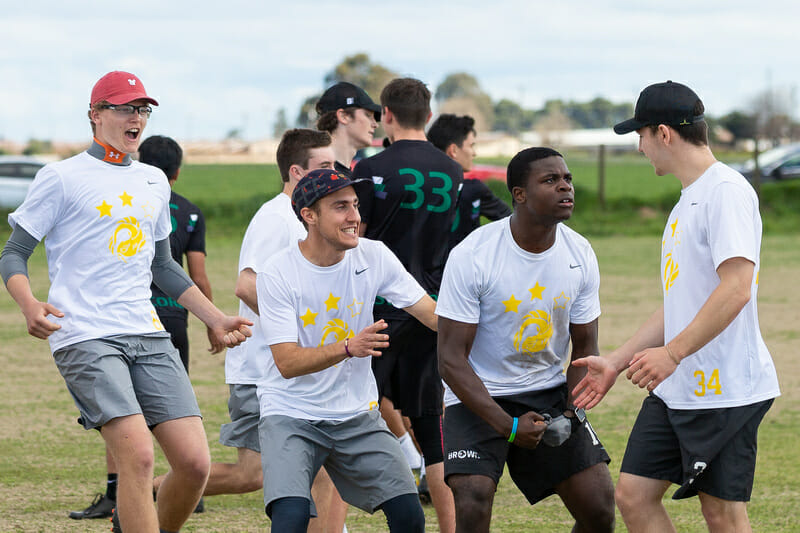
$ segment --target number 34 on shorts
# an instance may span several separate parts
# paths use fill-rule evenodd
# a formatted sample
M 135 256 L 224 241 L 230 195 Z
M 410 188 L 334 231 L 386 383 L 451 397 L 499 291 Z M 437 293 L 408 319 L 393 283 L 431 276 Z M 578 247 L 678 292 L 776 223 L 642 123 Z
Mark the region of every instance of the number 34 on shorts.
M 694 372 L 694 376 L 697 381 L 697 387 L 694 391 L 694 394 L 699 397 L 702 397 L 708 394 L 718 395 L 722 394 L 722 386 L 719 377 L 719 370 L 715 368 L 710 374 L 708 378 L 706 378 L 706 373 L 702 370 L 697 370 Z

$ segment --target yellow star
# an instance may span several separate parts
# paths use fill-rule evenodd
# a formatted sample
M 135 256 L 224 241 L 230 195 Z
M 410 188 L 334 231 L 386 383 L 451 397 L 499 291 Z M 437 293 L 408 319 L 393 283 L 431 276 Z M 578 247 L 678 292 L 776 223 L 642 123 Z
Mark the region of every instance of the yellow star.
M 502 302 L 505 307 L 505 312 L 513 311 L 514 312 L 518 312 L 518 305 L 523 302 L 515 298 L 513 293 L 509 299 Z
M 670 225 L 672 232 L 671 236 L 674 237 L 675 237 L 675 233 L 678 221 L 678 219 L 676 218 L 673 224 Z
M 531 294 L 531 300 L 538 299 L 542 300 L 542 294 L 546 287 L 542 286 L 540 286 L 538 282 L 537 280 L 535 287 L 528 290 Z
M 554 309 L 562 308 L 560 309 L 566 309 L 566 305 L 570 298 L 566 296 L 563 291 L 558 297 L 553 297 L 554 303 Z
M 104 199 L 102 204 L 96 207 L 100 212 L 100 217 L 107 216 L 111 217 L 111 213 L 112 205 L 107 204 Z
M 303 322 L 303 327 L 310 325 L 315 325 L 315 319 L 318 313 L 314 313 L 307 307 L 307 312 L 299 317 Z
M 131 199 L 132 201 L 133 197 L 129 195 L 124 190 L 123 195 L 119 196 L 119 197 L 122 201 L 122 206 L 132 206 Z
M 155 208 L 147 202 L 147 203 L 141 205 L 141 207 L 144 212 L 145 213 L 144 218 L 153 218 L 153 213 L 155 212 Z
M 353 303 L 347 306 L 351 313 L 351 317 L 354 317 L 362 313 L 363 302 L 358 302 L 354 297 Z
M 338 310 L 338 301 L 342 298 L 336 297 L 331 293 L 330 293 L 328 298 L 324 302 L 326 306 L 326 311 Z

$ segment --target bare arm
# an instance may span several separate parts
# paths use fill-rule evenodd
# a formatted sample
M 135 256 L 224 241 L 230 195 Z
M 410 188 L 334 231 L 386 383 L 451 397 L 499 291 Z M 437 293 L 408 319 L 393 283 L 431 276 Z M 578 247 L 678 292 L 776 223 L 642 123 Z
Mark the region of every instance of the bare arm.
M 437 331 L 437 317 L 435 314 L 435 301 L 427 294 L 414 304 L 403 309 L 433 331 Z
M 634 384 L 651 391 L 673 373 L 682 359 L 691 355 L 715 338 L 733 321 L 750 299 L 754 264 L 741 256 L 725 260 L 717 269 L 720 281 L 692 321 L 666 346 L 641 351 L 635 354 L 630 365 L 627 376 Z
M 258 315 L 259 314 L 256 284 L 256 280 L 257 276 L 254 270 L 248 267 L 244 269 L 240 272 L 236 282 L 235 293 L 236 296 Z
M 294 342 L 289 342 L 274 344 L 270 346 L 275 363 L 282 376 L 288 379 L 320 371 L 330 367 L 348 358 L 347 351 L 353 357 L 381 356 L 379 349 L 388 347 L 388 335 L 380 332 L 388 326 L 382 319 L 367 327 L 358 334 L 346 340 L 327 345 L 316 347 L 303 347 Z M 347 349 L 344 348 L 347 341 Z
M 246 326 L 251 326 L 252 322 L 241 317 L 235 316 L 227 316 L 214 305 L 200 290 L 197 286 L 192 285 L 181 294 L 177 301 L 194 314 L 211 329 L 215 341 L 230 347 L 235 346 L 245 341 L 247 337 L 251 336 L 251 330 Z
M 443 379 L 465 406 L 482 418 L 499 434 L 508 438 L 512 432 L 513 420 L 493 399 L 483 383 L 469 364 L 468 359 L 477 329 L 477 324 L 470 324 L 439 317 L 438 355 L 439 359 L 439 370 Z M 543 423 L 536 423 L 544 419 L 532 410 L 519 418 L 517 433 L 514 443 L 527 448 L 536 448 L 546 427 Z

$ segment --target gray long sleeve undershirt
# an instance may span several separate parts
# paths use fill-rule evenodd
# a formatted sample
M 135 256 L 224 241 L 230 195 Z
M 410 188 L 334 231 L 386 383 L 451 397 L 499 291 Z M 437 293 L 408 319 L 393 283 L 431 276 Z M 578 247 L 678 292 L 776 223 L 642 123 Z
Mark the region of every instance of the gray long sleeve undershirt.
M 5 284 L 10 277 L 16 274 L 21 274 L 28 277 L 27 262 L 29 258 L 32 254 L 39 241 L 32 236 L 19 225 L 15 225 L 11 235 L 0 254 L 0 274 Z

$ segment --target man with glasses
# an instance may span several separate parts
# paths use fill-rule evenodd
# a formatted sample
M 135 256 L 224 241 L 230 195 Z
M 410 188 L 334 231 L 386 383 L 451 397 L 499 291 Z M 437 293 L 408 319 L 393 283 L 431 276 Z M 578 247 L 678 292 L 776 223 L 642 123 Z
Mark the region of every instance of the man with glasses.
M 147 95 L 138 76 L 116 70 L 101 77 L 92 90 L 88 115 L 95 138 L 88 150 L 66 160 L 47 165 L 37 175 L 23 204 L 8 217 L 13 230 L 0 258 L 0 274 L 25 317 L 29 334 L 49 341 L 53 357 L 80 412 L 80 421 L 86 429 L 99 429 L 119 469 L 116 518 L 126 531 L 178 531 L 198 503 L 209 472 L 209 450 L 194 392 L 179 357 L 150 302 L 150 280 L 209 325 L 216 341 L 232 347 L 247 339 L 250 322 L 240 317 L 226 316 L 207 299 L 170 255 L 169 183 L 162 170 L 131 160 L 156 101 Z M 27 261 L 38 242 L 45 237 L 51 284 L 47 302 L 34 297 L 27 274 Z M 172 467 L 158 493 L 158 513 L 152 504 L 153 454 L 151 430 Z

